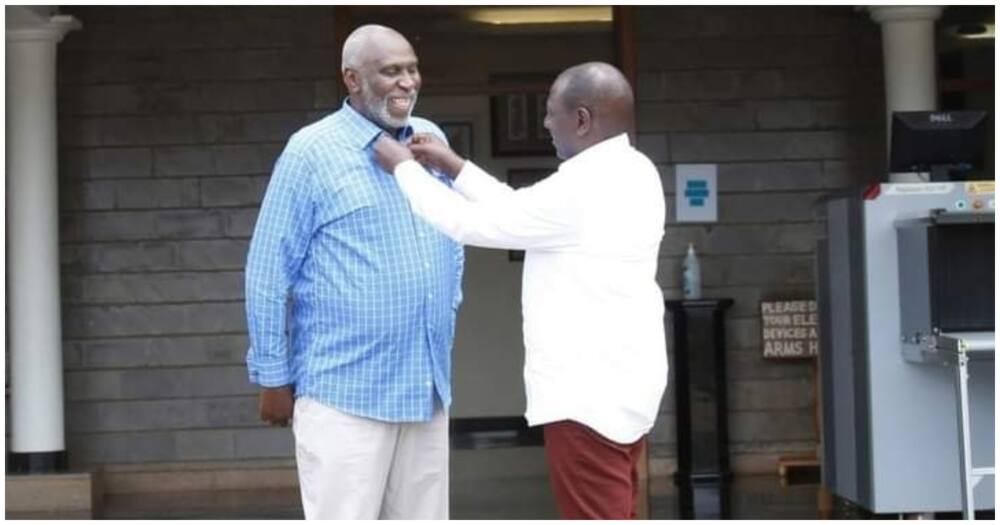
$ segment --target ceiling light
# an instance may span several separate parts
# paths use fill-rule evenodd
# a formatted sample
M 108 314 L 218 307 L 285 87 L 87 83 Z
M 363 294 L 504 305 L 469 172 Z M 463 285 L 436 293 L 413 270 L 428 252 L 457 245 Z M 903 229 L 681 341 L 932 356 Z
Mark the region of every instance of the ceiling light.
M 995 38 L 995 26 L 991 23 L 966 23 L 952 26 L 948 28 L 948 33 L 957 38 L 964 39 L 991 39 Z
M 546 7 L 542 8 L 530 7 L 498 8 L 478 8 L 469 10 L 469 19 L 476 22 L 497 25 L 537 24 L 605 22 L 612 22 L 612 8 L 605 6 L 573 6 L 571 7 Z

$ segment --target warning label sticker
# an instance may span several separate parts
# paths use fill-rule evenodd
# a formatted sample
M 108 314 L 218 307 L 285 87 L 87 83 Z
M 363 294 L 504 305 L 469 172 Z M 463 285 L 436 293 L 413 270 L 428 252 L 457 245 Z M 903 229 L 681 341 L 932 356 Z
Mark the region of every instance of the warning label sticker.
M 971 195 L 974 194 L 990 194 L 995 193 L 995 181 L 975 181 L 975 182 L 966 182 L 966 192 Z
M 955 186 L 951 183 L 894 183 L 883 185 L 883 193 L 887 195 L 916 195 L 939 194 L 946 194 L 951 192 Z

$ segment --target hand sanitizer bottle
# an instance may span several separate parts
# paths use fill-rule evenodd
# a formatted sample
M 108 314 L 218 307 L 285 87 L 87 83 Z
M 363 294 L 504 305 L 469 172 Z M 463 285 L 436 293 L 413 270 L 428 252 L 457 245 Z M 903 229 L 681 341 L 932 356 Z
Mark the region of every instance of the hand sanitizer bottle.
M 689 243 L 687 254 L 683 262 L 683 297 L 687 300 L 695 300 L 701 298 L 701 283 L 699 263 L 693 247 L 693 243 Z

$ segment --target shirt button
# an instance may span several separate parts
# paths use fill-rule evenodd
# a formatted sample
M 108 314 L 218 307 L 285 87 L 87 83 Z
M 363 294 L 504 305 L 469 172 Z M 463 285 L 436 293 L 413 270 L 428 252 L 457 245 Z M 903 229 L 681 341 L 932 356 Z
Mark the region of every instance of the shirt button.
M 433 386 L 433 382 L 429 381 L 427 381 L 426 384 L 427 387 L 431 387 Z
M 424 265 L 426 269 L 430 269 L 431 267 L 432 266 L 428 263 L 425 263 Z
M 434 295 L 432 294 L 428 294 L 428 298 L 431 299 L 433 299 Z

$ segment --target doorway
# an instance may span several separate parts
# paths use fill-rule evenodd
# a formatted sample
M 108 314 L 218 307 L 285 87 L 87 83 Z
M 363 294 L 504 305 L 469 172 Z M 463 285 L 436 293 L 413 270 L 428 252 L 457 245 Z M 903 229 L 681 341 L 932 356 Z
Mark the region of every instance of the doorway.
M 626 59 L 631 46 L 618 44 L 632 38 L 622 33 L 629 9 L 597 6 L 574 7 L 400 6 L 335 7 L 338 45 L 358 25 L 379 23 L 397 29 L 411 42 L 418 56 L 423 83 L 415 114 L 436 122 L 446 133 L 455 149 L 499 179 L 514 185 L 554 172 L 558 164 L 542 122 L 549 85 L 562 70 L 578 63 L 598 60 L 617 64 L 631 77 L 635 61 Z M 459 313 L 453 357 L 452 454 L 452 517 L 460 519 L 508 518 L 555 518 L 556 514 L 548 482 L 539 429 L 527 429 L 523 416 L 525 404 L 522 370 L 524 359 L 520 307 L 522 261 L 518 253 L 467 247 L 463 285 L 464 301 Z

